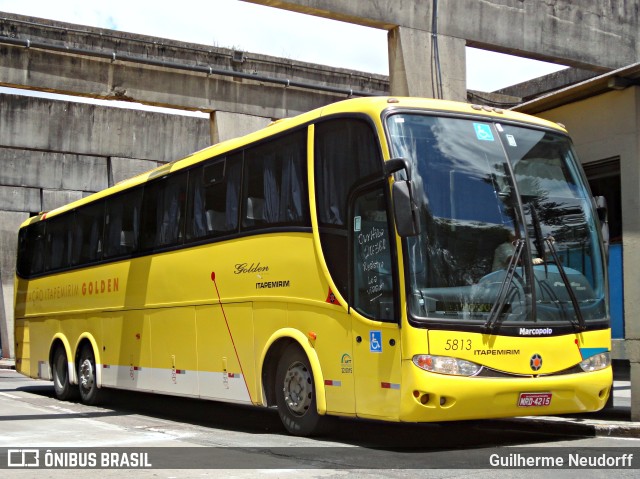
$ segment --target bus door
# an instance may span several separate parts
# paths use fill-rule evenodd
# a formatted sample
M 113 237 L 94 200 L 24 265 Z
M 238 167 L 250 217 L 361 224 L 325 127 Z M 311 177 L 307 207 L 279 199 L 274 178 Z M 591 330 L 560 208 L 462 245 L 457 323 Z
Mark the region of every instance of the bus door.
M 384 191 L 382 186 L 362 188 L 352 197 L 351 262 L 350 272 L 352 320 L 356 413 L 359 417 L 398 418 L 400 399 L 401 355 L 399 323 L 396 316 L 394 271 L 391 238 Z

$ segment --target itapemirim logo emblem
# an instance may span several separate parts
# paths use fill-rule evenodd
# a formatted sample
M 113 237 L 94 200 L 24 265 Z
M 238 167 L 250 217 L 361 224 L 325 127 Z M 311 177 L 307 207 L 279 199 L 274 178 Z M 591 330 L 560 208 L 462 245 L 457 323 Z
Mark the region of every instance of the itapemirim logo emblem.
M 543 363 L 542 356 L 536 353 L 531 357 L 530 362 L 530 366 L 533 371 L 538 371 L 541 367 Z

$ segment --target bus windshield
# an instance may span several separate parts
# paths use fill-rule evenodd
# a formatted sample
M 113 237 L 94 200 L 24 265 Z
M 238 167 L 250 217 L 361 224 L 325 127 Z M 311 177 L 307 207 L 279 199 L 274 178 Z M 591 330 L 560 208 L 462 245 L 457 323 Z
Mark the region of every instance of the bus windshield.
M 387 126 L 393 155 L 411 161 L 415 197 L 420 213 L 420 235 L 406 238 L 406 268 L 410 315 L 414 320 L 437 324 L 463 321 L 472 327 L 529 322 L 569 325 L 582 330 L 607 318 L 604 270 L 598 231 L 589 194 L 579 170 L 570 140 L 562 134 L 521 125 L 503 124 L 484 119 L 463 119 L 412 113 L 398 113 L 388 117 Z

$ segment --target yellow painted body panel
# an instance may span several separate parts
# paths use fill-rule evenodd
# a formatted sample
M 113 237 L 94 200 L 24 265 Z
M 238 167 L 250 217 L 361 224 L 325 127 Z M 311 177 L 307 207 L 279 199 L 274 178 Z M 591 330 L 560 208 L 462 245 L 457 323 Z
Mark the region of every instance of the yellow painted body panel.
M 207 371 L 226 371 L 232 373 L 244 373 L 252 397 L 257 398 L 257 382 L 254 361 L 251 360 L 253 355 L 253 312 L 251 303 L 232 303 L 224 306 L 225 315 L 233 320 L 229 326 L 238 350 L 243 352 L 238 357 L 219 304 L 196 307 L 196 342 L 195 349 L 198 354 L 198 360 L 197 369 Z M 239 358 L 246 358 L 249 362 L 239 362 Z
M 428 334 L 429 343 L 428 348 L 431 355 L 450 356 L 471 361 L 501 371 L 517 374 L 529 375 L 533 373 L 530 364 L 531 357 L 535 354 L 542 356 L 542 364 L 536 374 L 549 374 L 571 368 L 583 360 L 579 348 L 601 348 L 608 351 L 612 348 L 609 330 L 593 331 L 587 333 L 558 336 L 515 337 L 459 332 L 430 330 Z M 424 354 L 424 350 L 413 353 Z
M 317 220 L 312 214 L 312 232 L 285 232 L 247 236 L 30 279 L 15 278 L 16 324 L 16 368 L 25 375 L 50 379 L 52 344 L 63 344 L 70 364 L 75 361 L 80 344 L 86 340 L 93 344 L 100 386 L 149 391 L 266 405 L 268 397 L 263 380 L 270 353 L 282 341 L 296 342 L 305 351 L 314 375 L 318 412 L 399 421 L 428 421 L 599 410 L 605 403 L 611 384 L 611 371 L 532 378 L 487 379 L 444 376 L 423 371 L 410 362 L 414 354 L 436 354 L 464 358 L 498 370 L 518 374 L 531 374 L 528 362 L 534 353 L 544 357 L 542 373 L 555 372 L 576 365 L 580 360 L 579 347 L 611 349 L 608 330 L 556 337 L 506 337 L 415 328 L 408 323 L 403 297 L 399 309 L 403 313 L 396 324 L 370 320 L 350 309 L 334 284 L 321 252 Z M 389 106 L 423 108 L 428 110 L 480 114 L 469 105 L 431 100 L 401 99 L 390 105 L 384 97 L 337 103 L 290 120 L 284 120 L 251 135 L 214 146 L 46 214 L 29 219 L 24 225 L 39 221 L 144 182 L 329 115 L 352 112 L 368 114 L 379 132 L 383 157 L 389 158 L 380 115 Z M 516 405 L 518 392 L 552 391 L 553 399 L 549 408 L 519 410 Z M 481 112 L 490 117 L 518 120 L 561 130 L 556 124 L 514 113 Z M 313 124 L 309 124 L 309 202 L 315 212 L 315 193 L 313 185 Z M 403 272 L 402 251 L 397 251 L 398 269 Z M 404 278 L 400 275 L 397 286 L 404 292 Z M 332 292 L 338 304 L 328 302 Z M 426 405 L 418 399 L 428 393 Z M 380 348 L 372 345 L 380 337 Z
M 104 351 L 102 355 L 102 361 L 95 360 L 107 366 L 116 365 L 126 366 L 130 368 L 147 367 L 151 367 L 151 329 L 148 317 L 141 311 L 119 311 L 103 314 L 103 334 L 99 339 L 98 343 Z M 116 383 L 111 386 L 131 387 L 130 384 L 123 385 Z M 132 381 L 137 381 L 137 375 L 133 373 Z

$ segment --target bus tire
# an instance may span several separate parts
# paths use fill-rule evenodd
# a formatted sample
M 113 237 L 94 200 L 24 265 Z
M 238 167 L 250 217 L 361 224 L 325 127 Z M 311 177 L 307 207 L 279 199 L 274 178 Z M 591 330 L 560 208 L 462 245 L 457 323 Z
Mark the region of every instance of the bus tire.
M 61 346 L 57 346 L 53 354 L 52 367 L 52 374 L 54 386 L 54 391 L 57 399 L 65 401 L 77 398 L 76 390 L 70 383 L 67 357 L 65 348 Z
M 100 390 L 97 383 L 95 357 L 91 345 L 85 344 L 82 348 L 79 359 L 78 366 L 78 388 L 81 400 L 84 404 L 91 405 L 95 404 L 98 402 L 100 394 Z
M 276 372 L 275 383 L 277 407 L 281 421 L 289 433 L 298 436 L 308 436 L 320 433 L 324 418 L 317 413 L 315 387 L 313 375 L 308 358 L 298 345 L 292 344 L 285 349 L 279 360 Z

